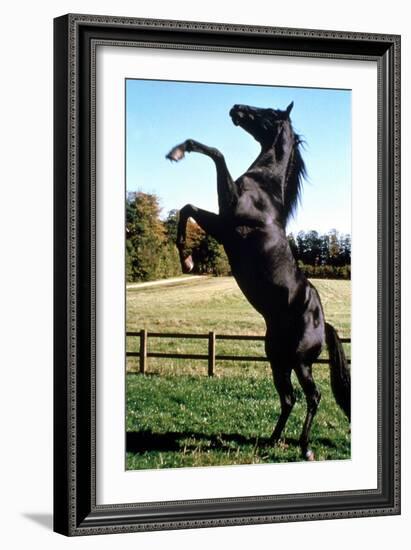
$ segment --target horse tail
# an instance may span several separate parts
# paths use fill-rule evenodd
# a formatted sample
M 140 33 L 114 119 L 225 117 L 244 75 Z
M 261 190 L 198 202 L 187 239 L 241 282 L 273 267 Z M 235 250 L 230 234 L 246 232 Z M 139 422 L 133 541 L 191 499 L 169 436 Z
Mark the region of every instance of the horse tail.
M 350 371 L 348 367 L 348 363 L 341 342 L 335 329 L 331 324 L 325 322 L 325 338 L 329 353 L 330 367 L 330 373 L 331 387 L 336 401 L 350 421 L 351 409 L 351 386 Z

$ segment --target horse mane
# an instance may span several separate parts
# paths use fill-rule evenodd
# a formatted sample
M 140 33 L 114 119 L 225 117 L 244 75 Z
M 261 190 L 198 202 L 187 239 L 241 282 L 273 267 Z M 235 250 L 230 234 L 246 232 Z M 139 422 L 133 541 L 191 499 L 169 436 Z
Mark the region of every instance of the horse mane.
M 303 141 L 298 134 L 294 133 L 294 145 L 287 168 L 286 177 L 284 199 L 284 218 L 286 222 L 294 215 L 299 202 L 302 188 L 302 182 L 305 177 L 306 179 L 306 167 L 300 151 Z

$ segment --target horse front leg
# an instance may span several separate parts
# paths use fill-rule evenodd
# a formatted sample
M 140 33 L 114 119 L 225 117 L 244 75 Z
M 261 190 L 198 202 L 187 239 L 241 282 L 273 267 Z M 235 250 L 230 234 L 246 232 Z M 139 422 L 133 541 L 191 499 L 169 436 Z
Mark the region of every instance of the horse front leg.
M 223 234 L 220 216 L 216 214 L 196 207 L 190 204 L 186 204 L 179 212 L 179 219 L 177 231 L 177 239 L 176 243 L 179 253 L 183 273 L 190 273 L 194 267 L 194 263 L 191 255 L 187 255 L 186 248 L 186 232 L 187 222 L 190 217 L 194 219 L 199 226 L 208 234 L 214 238 L 221 244 L 223 240 Z
M 201 143 L 191 139 L 187 140 L 173 148 L 165 157 L 172 161 L 179 161 L 183 159 L 186 153 L 196 152 L 204 155 L 212 159 L 215 163 L 217 174 L 217 187 L 219 208 L 220 214 L 228 213 L 232 209 L 236 202 L 238 197 L 237 188 L 228 170 L 223 154 L 216 148 L 207 146 Z
M 186 151 L 187 153 L 196 152 L 205 155 L 212 159 L 215 163 L 220 165 L 221 168 L 225 162 L 224 157 L 220 151 L 214 147 L 210 147 L 192 139 L 187 139 L 182 143 L 174 147 L 166 156 L 166 158 L 172 161 L 178 161 L 184 158 Z

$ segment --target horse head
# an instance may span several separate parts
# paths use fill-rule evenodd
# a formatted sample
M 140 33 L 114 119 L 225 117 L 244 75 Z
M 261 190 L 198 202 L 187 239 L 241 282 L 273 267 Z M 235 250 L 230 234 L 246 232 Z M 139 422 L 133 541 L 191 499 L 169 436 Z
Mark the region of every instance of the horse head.
M 287 134 L 292 135 L 291 125 L 289 116 L 293 106 L 292 101 L 285 111 L 268 108 L 260 108 L 237 104 L 233 106 L 229 113 L 234 124 L 242 128 L 256 139 L 261 145 L 264 148 L 270 147 L 276 143 L 279 137 L 284 131 L 288 129 Z
M 284 110 L 265 108 L 260 108 L 243 105 L 234 105 L 230 111 L 230 115 L 234 124 L 242 128 L 259 142 L 262 148 L 262 152 L 250 168 L 264 167 L 264 173 L 267 179 L 277 183 L 273 187 L 273 193 L 280 195 L 283 206 L 283 216 L 285 221 L 292 214 L 298 201 L 302 180 L 305 176 L 305 166 L 299 150 L 299 146 L 301 142 L 299 135 L 295 133 L 291 125 L 290 114 L 293 107 L 293 102 Z

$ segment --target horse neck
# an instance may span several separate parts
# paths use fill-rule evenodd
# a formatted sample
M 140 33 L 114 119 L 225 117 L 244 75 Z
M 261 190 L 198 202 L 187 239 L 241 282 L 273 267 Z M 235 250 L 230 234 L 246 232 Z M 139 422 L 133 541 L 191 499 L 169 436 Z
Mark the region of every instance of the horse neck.
M 279 161 L 277 160 L 274 146 L 269 147 L 262 147 L 261 152 L 246 172 L 246 174 L 257 182 L 259 186 L 272 196 L 273 204 L 278 212 L 280 221 L 285 224 L 289 213 L 286 206 L 288 201 L 287 192 L 287 186 L 288 168 L 292 153 L 286 155 Z
M 258 180 L 273 189 L 280 185 L 282 190 L 282 195 L 285 191 L 286 178 L 288 162 L 289 159 L 283 159 L 279 162 L 277 161 L 274 148 L 273 146 L 271 147 L 262 147 L 261 152 L 252 164 L 247 171 L 247 175 L 258 175 Z

